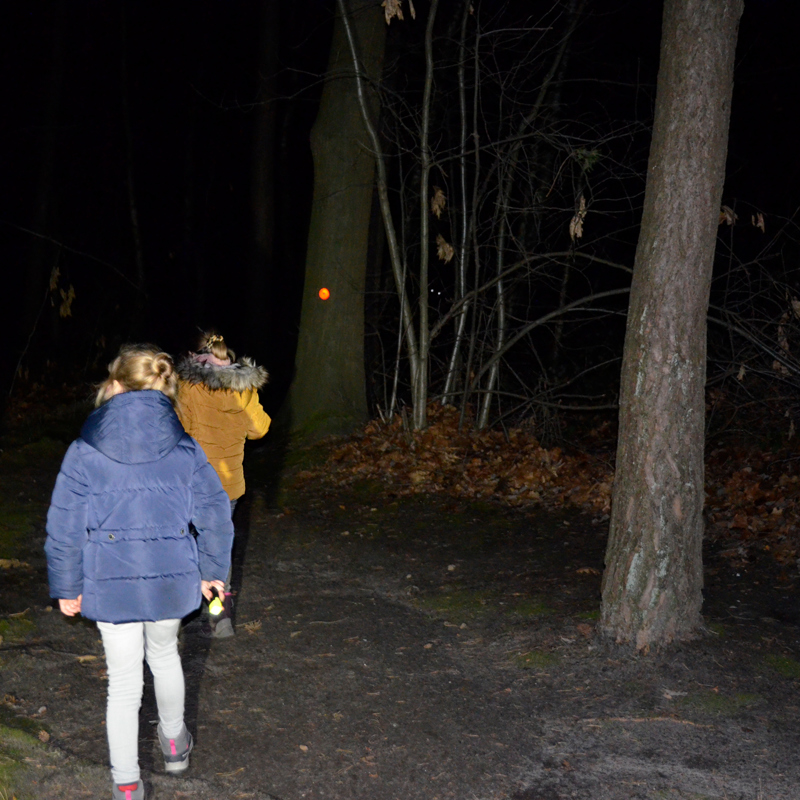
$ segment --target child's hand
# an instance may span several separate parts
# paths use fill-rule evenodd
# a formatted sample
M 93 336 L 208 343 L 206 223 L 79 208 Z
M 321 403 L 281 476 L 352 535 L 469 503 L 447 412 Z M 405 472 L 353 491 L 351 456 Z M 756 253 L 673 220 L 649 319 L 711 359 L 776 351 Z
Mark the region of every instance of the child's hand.
M 216 589 L 219 597 L 223 597 L 225 592 L 225 583 L 219 580 L 209 581 L 201 580 L 201 591 L 203 595 L 208 601 L 212 600 L 214 596 L 213 589 Z
M 62 613 L 67 616 L 74 616 L 81 612 L 82 598 L 82 594 L 75 599 L 59 599 L 59 607 Z

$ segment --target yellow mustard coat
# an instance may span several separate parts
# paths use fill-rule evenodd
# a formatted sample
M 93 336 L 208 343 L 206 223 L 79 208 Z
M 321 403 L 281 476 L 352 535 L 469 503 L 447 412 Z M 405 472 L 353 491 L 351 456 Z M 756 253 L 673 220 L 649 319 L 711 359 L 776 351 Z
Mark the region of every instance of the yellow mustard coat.
M 179 361 L 177 370 L 180 379 L 177 411 L 184 428 L 201 446 L 220 479 L 223 487 L 232 501 L 245 493 L 243 465 L 245 439 L 259 439 L 267 433 L 271 421 L 259 401 L 258 390 L 267 380 L 267 371 L 245 358 L 229 366 L 218 366 L 201 362 L 191 356 Z

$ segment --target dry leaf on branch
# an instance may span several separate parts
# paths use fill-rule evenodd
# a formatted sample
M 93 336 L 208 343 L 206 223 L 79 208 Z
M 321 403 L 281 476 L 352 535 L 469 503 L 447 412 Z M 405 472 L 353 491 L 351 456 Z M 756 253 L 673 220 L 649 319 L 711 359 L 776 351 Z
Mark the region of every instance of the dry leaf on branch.
M 585 197 L 582 195 L 580 199 L 579 208 L 577 212 L 571 220 L 569 228 L 570 237 L 573 242 L 577 239 L 582 238 L 583 234 L 583 222 L 586 216 L 587 212 Z
M 70 285 L 67 291 L 61 289 L 59 290 L 62 301 L 59 310 L 59 316 L 64 318 L 72 316 L 71 307 L 75 297 L 75 291 L 73 285 Z
M 58 287 L 58 283 L 60 276 L 60 269 L 58 266 L 54 266 L 50 277 L 49 288 L 50 292 L 55 292 Z
M 387 25 L 391 23 L 392 19 L 396 16 L 401 22 L 404 18 L 402 8 L 402 0 L 383 0 L 381 5 L 385 11 L 385 18 Z M 412 5 L 412 16 L 414 15 Z
M 437 247 L 437 255 L 439 259 L 445 263 L 449 263 L 454 257 L 454 249 L 452 245 L 447 242 L 441 234 L 439 234 L 436 239 Z
M 732 226 L 735 224 L 738 219 L 738 215 L 727 205 L 723 205 L 719 215 L 719 224 L 727 223 L 727 225 Z
M 446 198 L 442 189 L 437 186 L 433 187 L 434 192 L 430 202 L 431 212 L 435 215 L 437 219 L 440 219 L 442 213 L 446 206 Z
M 751 224 L 759 229 L 765 234 L 765 223 L 763 213 L 759 212 L 755 215 L 751 215 Z
M 789 375 L 789 371 L 787 367 L 777 360 L 772 361 L 772 369 L 777 372 L 783 375 Z

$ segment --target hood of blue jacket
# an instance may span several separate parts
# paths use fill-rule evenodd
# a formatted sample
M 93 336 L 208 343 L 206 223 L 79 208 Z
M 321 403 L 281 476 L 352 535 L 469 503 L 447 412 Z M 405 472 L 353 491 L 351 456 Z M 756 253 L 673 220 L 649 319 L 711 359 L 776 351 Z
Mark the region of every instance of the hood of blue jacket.
M 81 431 L 81 438 L 98 451 L 116 462 L 127 464 L 138 464 L 158 461 L 174 449 L 185 433 L 169 399 L 160 391 L 146 390 L 126 392 L 113 397 L 89 416 Z

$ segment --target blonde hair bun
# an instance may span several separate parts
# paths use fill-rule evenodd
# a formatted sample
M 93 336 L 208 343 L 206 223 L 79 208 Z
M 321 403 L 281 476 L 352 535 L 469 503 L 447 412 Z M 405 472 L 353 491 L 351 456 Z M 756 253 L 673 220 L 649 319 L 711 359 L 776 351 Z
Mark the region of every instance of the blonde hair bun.
M 174 372 L 174 364 L 172 358 L 167 354 L 163 352 L 159 352 L 153 357 L 152 364 L 153 372 L 164 379 L 168 379 Z
M 173 360 L 170 355 L 164 352 L 154 345 L 144 344 L 129 344 L 123 346 L 117 356 L 109 366 L 109 376 L 98 388 L 94 405 L 99 406 L 109 398 L 109 391 L 112 383 L 118 382 L 125 392 L 131 391 L 154 390 L 160 391 L 168 397 L 174 405 L 177 397 L 178 383 Z

